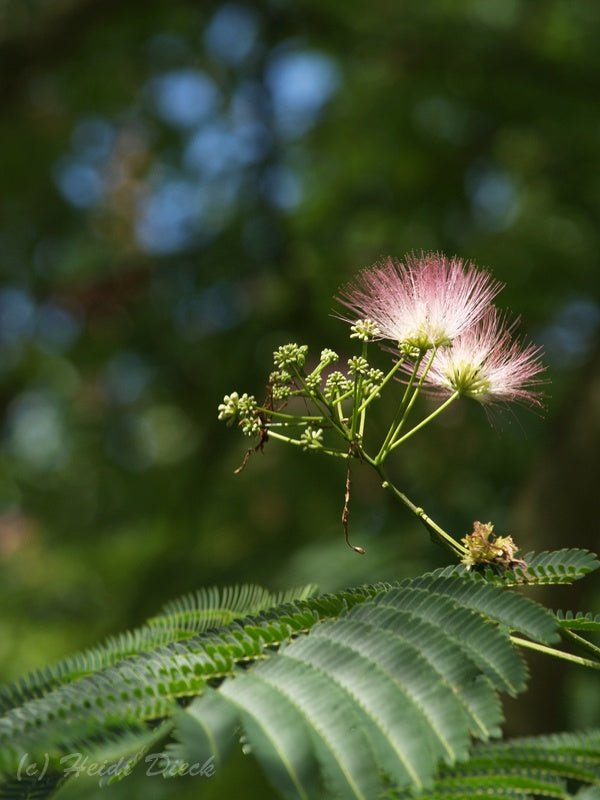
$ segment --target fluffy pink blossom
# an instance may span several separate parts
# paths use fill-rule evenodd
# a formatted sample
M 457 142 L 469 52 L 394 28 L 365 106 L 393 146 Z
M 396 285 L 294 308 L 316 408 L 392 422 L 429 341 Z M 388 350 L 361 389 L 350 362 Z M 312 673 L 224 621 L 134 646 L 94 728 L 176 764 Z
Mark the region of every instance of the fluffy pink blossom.
M 519 401 L 534 405 L 541 406 L 539 387 L 541 381 L 538 376 L 546 369 L 540 360 L 541 348 L 514 338 L 512 334 L 513 325 L 509 325 L 504 316 L 491 306 L 483 318 L 455 339 L 452 346 L 439 348 L 425 379 L 425 386 L 449 394 L 455 391 L 484 403 Z
M 419 256 L 411 255 L 401 262 L 389 258 L 361 272 L 354 281 L 342 288 L 338 299 L 356 315 L 355 319 L 367 319 L 375 323 L 381 337 L 395 341 L 399 346 L 423 350 L 448 344 L 483 317 L 494 297 L 503 286 L 488 273 L 456 257 L 450 259 L 442 254 L 430 252 Z

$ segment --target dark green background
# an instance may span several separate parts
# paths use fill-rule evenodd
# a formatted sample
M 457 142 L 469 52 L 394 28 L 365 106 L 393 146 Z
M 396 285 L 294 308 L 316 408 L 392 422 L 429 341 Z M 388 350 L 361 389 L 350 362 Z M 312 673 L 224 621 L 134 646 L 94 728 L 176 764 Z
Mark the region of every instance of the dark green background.
M 491 427 L 480 407 L 464 402 L 397 454 L 391 469 L 399 485 L 446 527 L 463 536 L 475 519 L 492 520 L 527 550 L 571 546 L 599 549 L 597 452 L 600 448 L 600 220 L 599 6 L 565 0 L 306 1 L 227 4 L 178 0 L 3 0 L 0 4 L 0 569 L 0 674 L 5 680 L 138 623 L 172 597 L 204 585 L 254 581 L 274 588 L 316 581 L 325 591 L 364 581 L 394 579 L 445 563 L 447 557 L 366 472 L 356 472 L 352 502 L 351 537 L 369 551 L 362 559 L 344 546 L 339 519 L 343 497 L 343 465 L 271 443 L 239 477 L 232 476 L 248 442 L 216 422 L 216 405 L 232 389 L 262 394 L 274 347 L 292 340 L 348 352 L 347 327 L 332 316 L 336 287 L 382 256 L 434 248 L 475 260 L 508 285 L 498 302 L 520 316 L 527 335 L 545 347 L 550 381 L 544 417 L 523 410 L 494 416 Z M 597 685 L 587 675 L 531 660 L 536 690 L 507 708 L 510 732 L 534 732 L 600 722 Z M 218 780 L 202 783 L 202 797 L 269 796 L 251 761 L 240 756 Z M 158 778 L 107 790 L 103 796 L 167 797 L 187 791 L 187 783 L 166 784 Z M 544 598 L 557 607 L 599 608 L 596 579 Z M 77 783 L 69 796 L 91 796 Z

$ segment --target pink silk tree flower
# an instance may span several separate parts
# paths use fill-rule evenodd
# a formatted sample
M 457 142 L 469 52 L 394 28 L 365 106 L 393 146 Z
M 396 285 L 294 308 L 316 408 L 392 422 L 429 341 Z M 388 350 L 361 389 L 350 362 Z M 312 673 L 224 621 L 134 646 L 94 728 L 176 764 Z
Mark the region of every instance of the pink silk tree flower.
M 442 254 L 430 252 L 406 257 L 403 263 L 390 258 L 362 271 L 355 280 L 342 288 L 338 300 L 356 315 L 355 319 L 367 320 L 375 324 L 379 332 L 379 337 L 397 342 L 401 350 L 415 348 L 421 351 L 450 344 L 454 339 L 482 318 L 496 294 L 501 290 L 502 284 L 492 278 L 490 274 L 457 257 L 449 258 Z
M 515 324 L 509 325 L 505 317 L 494 307 L 490 307 L 485 316 L 473 326 L 456 338 L 451 347 L 443 347 L 438 350 L 425 377 L 425 386 L 443 394 L 457 392 L 461 395 L 470 397 L 484 404 L 518 401 L 535 406 L 542 406 L 538 387 L 543 381 L 538 377 L 546 368 L 540 361 L 541 347 L 513 338 L 512 331 Z M 423 364 L 421 372 L 426 368 Z

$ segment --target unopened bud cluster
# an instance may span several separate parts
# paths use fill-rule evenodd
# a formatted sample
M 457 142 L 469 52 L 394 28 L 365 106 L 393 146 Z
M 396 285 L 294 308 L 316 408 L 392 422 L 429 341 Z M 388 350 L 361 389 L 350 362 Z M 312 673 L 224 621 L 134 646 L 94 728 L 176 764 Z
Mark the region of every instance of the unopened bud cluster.
M 244 393 L 241 397 L 237 392 L 233 392 L 229 395 L 225 395 L 222 403 L 218 407 L 218 419 L 230 423 L 236 420 L 239 416 L 243 414 L 244 409 L 255 406 L 256 402 L 254 397 Z
M 365 342 L 373 341 L 381 337 L 381 332 L 376 323 L 370 319 L 359 319 L 351 327 L 351 333 L 350 338 L 355 338 Z
M 301 368 L 304 366 L 306 355 L 308 349 L 307 345 L 299 346 L 294 343 L 280 346 L 274 353 L 274 362 L 275 366 L 281 369 L 288 367 L 294 368 L 295 367 Z
M 253 436 L 261 431 L 261 420 L 257 413 L 257 403 L 255 397 L 246 393 L 240 396 L 237 392 L 233 392 L 229 395 L 225 395 L 223 401 L 218 407 L 218 419 L 222 421 L 226 421 L 228 425 L 238 422 L 239 426 L 245 435 Z
M 324 431 L 333 431 L 349 442 L 349 433 L 344 422 L 360 404 L 377 398 L 384 378 L 384 371 L 371 366 L 364 354 L 347 358 L 345 371 L 331 369 L 331 365 L 339 360 L 339 355 L 330 348 L 323 348 L 314 369 L 307 370 L 308 346 L 290 343 L 277 348 L 273 354 L 273 369 L 270 373 L 265 404 L 259 407 L 254 396 L 235 392 L 225 396 L 218 408 L 218 418 L 230 424 L 237 422 L 243 433 L 250 436 L 267 432 L 301 446 L 305 450 L 316 450 L 324 448 Z M 303 398 L 312 405 L 311 414 L 305 414 L 306 406 L 291 415 L 287 406 L 295 398 Z M 283 437 L 281 429 L 292 426 L 292 416 L 295 429 L 300 428 L 298 438 Z M 368 323 L 367 328 L 374 335 L 374 326 Z M 312 421 L 320 422 L 319 428 L 311 426 Z

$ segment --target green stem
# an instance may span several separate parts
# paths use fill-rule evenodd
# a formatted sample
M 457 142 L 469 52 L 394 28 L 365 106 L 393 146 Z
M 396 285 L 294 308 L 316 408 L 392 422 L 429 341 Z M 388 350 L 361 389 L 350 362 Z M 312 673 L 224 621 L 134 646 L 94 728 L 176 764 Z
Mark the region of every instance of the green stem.
M 380 383 L 362 403 L 359 408 L 359 412 L 363 412 L 387 384 L 399 369 L 402 364 L 404 359 L 400 358 Z
M 511 635 L 510 638 L 513 643 L 525 648 L 537 651 L 567 661 L 598 670 L 600 670 L 600 661 L 583 658 L 566 652 Z
M 362 385 L 363 379 L 361 372 L 357 371 L 354 376 L 352 404 L 352 414 L 350 430 L 350 435 L 351 441 L 354 441 L 359 417 L 358 399 L 360 394 L 360 390 Z M 368 344 L 365 340 L 362 345 L 361 357 L 366 360 Z
M 454 392 L 450 397 L 427 417 L 415 426 L 403 436 L 393 442 L 389 447 L 388 452 L 390 452 L 413 435 L 415 433 L 434 419 L 440 414 L 453 402 L 460 396 L 459 392 Z
M 342 401 L 343 397 L 339 395 L 336 390 L 336 396 L 333 405 L 337 413 L 340 425 L 344 425 L 344 418 L 343 414 Z
M 335 400 L 336 403 L 342 403 L 350 397 L 352 397 L 352 395 L 353 389 L 348 389 L 348 391 L 343 393 L 343 394 L 338 395 Z M 324 401 L 327 402 L 327 400 Z
M 259 413 L 263 413 L 267 416 L 283 420 L 299 420 L 303 422 L 323 422 L 327 421 L 328 417 L 320 416 L 311 416 L 309 415 L 301 416 L 278 411 L 261 406 L 257 406 L 256 409 Z
M 272 430 L 274 428 L 285 428 L 306 427 L 306 422 L 300 419 L 295 422 L 269 422 L 266 426 L 268 430 Z M 320 418 L 323 427 L 329 427 L 329 420 L 324 418 Z
M 334 362 L 325 362 L 320 364 L 310 373 L 310 377 L 316 377 L 320 376 L 323 371 L 329 364 Z
M 434 532 L 437 536 L 446 546 L 450 548 L 455 555 L 461 558 L 468 553 L 466 548 L 455 539 L 433 520 L 429 517 L 423 509 L 415 504 L 389 480 L 383 469 L 376 461 L 365 455 L 365 459 L 372 465 L 379 476 L 382 480 L 382 487 L 385 489 L 390 489 L 394 495 L 420 519 L 430 531 Z
M 344 459 L 348 459 L 350 456 L 348 452 L 343 451 L 339 451 L 334 449 L 323 447 L 315 451 L 322 452 L 328 455 Z
M 417 385 L 403 413 L 401 418 L 393 432 L 382 458 L 382 462 L 391 450 L 394 443 L 411 411 L 423 385 L 425 379 L 431 367 L 437 351 L 437 347 L 433 347 L 430 356 Z
M 301 440 L 295 439 L 276 432 L 269 428 L 268 431 L 268 436 L 294 446 L 305 446 L 305 442 Z M 320 447 L 318 448 L 306 448 L 309 449 L 313 449 L 317 452 L 320 452 L 337 457 L 347 459 L 350 455 L 346 452 L 324 447 Z
M 420 354 L 419 358 L 415 362 L 414 367 L 402 398 L 392 422 L 379 451 L 373 460 L 378 464 L 382 463 L 387 453 L 387 448 L 402 417 L 404 410 L 406 401 L 408 397 L 417 374 L 418 369 L 422 361 L 424 354 Z
M 330 418 L 334 426 L 344 439 L 348 440 L 349 432 L 344 424 L 336 420 L 335 414 L 326 400 L 318 389 L 313 392 L 308 387 L 303 376 L 298 367 L 294 367 L 294 371 L 303 388 L 306 395 L 320 410 L 325 412 L 324 416 Z
M 304 443 L 300 440 L 292 438 L 279 433 L 269 428 L 268 433 L 269 437 L 295 446 L 300 446 Z
M 594 644 L 583 637 L 566 628 L 561 628 L 561 634 L 578 644 L 579 646 L 597 656 L 600 656 L 600 647 Z
M 361 443 L 363 441 L 364 431 L 366 416 L 366 412 L 364 409 L 360 411 L 359 432 L 359 439 Z

